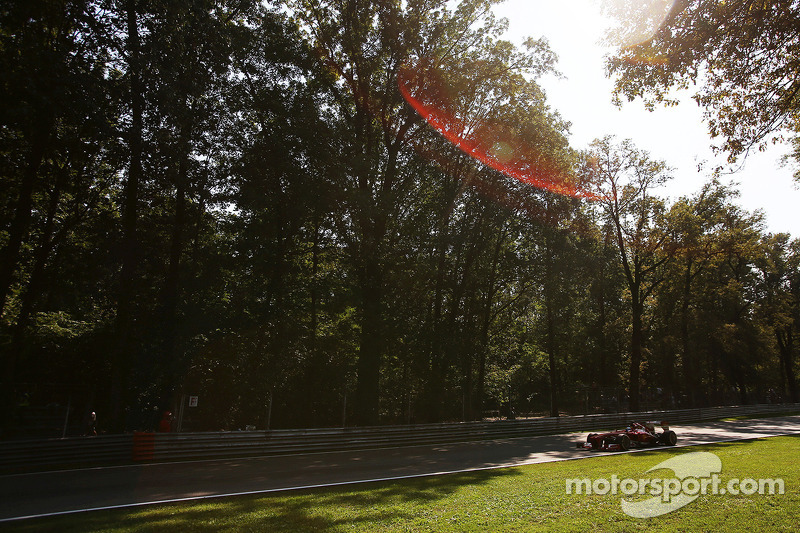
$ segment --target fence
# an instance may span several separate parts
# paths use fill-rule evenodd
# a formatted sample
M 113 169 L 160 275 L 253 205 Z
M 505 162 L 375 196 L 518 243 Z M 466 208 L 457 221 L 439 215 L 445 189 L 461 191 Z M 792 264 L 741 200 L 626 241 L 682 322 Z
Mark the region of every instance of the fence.
M 75 438 L 0 442 L 0 472 L 6 473 L 70 467 L 137 463 L 155 461 L 177 461 L 309 453 L 488 440 L 619 428 L 631 420 L 651 419 L 666 420 L 675 425 L 683 423 L 732 417 L 800 412 L 800 404 L 713 407 L 709 408 L 511 420 L 402 426 L 196 433 L 143 433 Z

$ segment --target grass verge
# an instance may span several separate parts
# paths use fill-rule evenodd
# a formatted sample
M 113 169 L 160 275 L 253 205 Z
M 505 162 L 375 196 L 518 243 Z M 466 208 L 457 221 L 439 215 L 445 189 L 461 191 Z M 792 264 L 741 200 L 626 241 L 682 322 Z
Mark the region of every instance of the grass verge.
M 800 437 L 775 437 L 741 442 L 713 444 L 682 449 L 665 449 L 476 472 L 334 488 L 212 500 L 200 502 L 88 513 L 4 524 L 15 531 L 106 532 L 172 531 L 191 532 L 222 531 L 316 532 L 485 531 L 796 531 L 800 515 Z M 782 478 L 786 493 L 769 495 L 703 495 L 685 507 L 656 518 L 638 519 L 625 516 L 620 507 L 621 495 L 566 495 L 565 485 L 568 478 L 610 479 L 613 475 L 624 478 L 672 477 L 664 469 L 647 475 L 647 470 L 668 458 L 696 451 L 712 452 L 722 460 L 722 484 L 733 478 L 743 479 Z

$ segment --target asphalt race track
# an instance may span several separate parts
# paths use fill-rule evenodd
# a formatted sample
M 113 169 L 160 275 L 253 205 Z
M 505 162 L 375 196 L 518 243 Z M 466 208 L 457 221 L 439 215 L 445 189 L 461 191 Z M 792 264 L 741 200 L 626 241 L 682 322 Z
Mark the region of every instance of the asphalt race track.
M 622 452 L 596 452 L 576 449 L 574 442 L 585 439 L 585 433 L 553 436 L 541 436 L 455 444 L 403 447 L 362 451 L 321 453 L 317 454 L 109 467 L 0 476 L 0 522 L 47 515 L 205 498 L 416 477 L 581 458 Z M 755 420 L 721 421 L 673 427 L 679 438 L 678 446 L 684 446 L 800 433 L 800 415 Z

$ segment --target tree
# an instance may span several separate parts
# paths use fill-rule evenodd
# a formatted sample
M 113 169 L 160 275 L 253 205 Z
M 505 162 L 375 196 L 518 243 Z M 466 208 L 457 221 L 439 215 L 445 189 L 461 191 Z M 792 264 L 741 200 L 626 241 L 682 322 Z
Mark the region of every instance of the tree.
M 694 407 L 700 392 L 698 384 L 699 370 L 696 354 L 690 338 L 690 329 L 695 302 L 695 293 L 699 279 L 704 273 L 724 251 L 724 222 L 732 198 L 736 197 L 736 191 L 722 185 L 715 179 L 704 186 L 696 197 L 680 199 L 672 205 L 667 216 L 672 233 L 673 251 L 675 259 L 670 266 L 669 279 L 661 295 L 665 297 L 668 291 L 673 291 L 675 304 L 680 310 L 678 321 L 680 328 L 676 337 L 680 339 L 679 353 L 684 385 L 683 389 L 688 398 L 689 406 Z M 667 317 L 660 317 L 666 321 Z
M 112 125 L 118 118 L 114 93 L 116 82 L 107 72 L 109 48 L 113 46 L 107 17 L 89 15 L 93 8 L 84 2 L 56 2 L 46 3 L 8 2 L 0 12 L 0 103 L 0 181 L 4 192 L 0 210 L 0 222 L 3 236 L 0 251 L 0 317 L 2 321 L 2 378 L 10 385 L 3 390 L 0 406 L 5 412 L 14 383 L 31 365 L 31 361 L 23 361 L 23 372 L 17 372 L 16 365 L 32 346 L 23 339 L 34 315 L 49 289 L 45 274 L 59 247 L 67 243 L 73 230 L 109 191 L 109 177 L 118 161 Z M 11 418 L 3 412 L 3 424 Z
M 779 138 L 782 132 L 793 132 L 797 147 L 797 133 L 800 129 L 800 78 L 796 75 L 800 67 L 800 2 L 796 0 L 738 0 L 727 2 L 696 0 L 677 0 L 660 26 L 652 29 L 649 37 L 640 42 L 622 46 L 608 61 L 608 72 L 617 77 L 615 93 L 630 100 L 643 97 L 648 105 L 675 103 L 670 90 L 698 87 L 693 97 L 705 110 L 711 137 L 723 139 L 718 148 L 728 154 L 730 162 L 756 146 L 764 147 L 769 137 Z M 630 6 L 626 3 L 619 4 L 618 14 L 623 26 L 622 34 L 628 35 L 636 21 L 625 18 Z
M 757 265 L 761 273 L 760 280 L 760 313 L 767 321 L 773 333 L 778 350 L 782 392 L 789 401 L 797 403 L 800 397 L 796 378 L 795 365 L 796 348 L 795 339 L 800 318 L 800 252 L 800 240 L 789 241 L 789 234 L 769 235 L 762 237 L 763 254 L 758 258 Z
M 505 26 L 491 16 L 492 0 L 466 0 L 451 12 L 443 0 L 420 0 L 403 3 L 393 0 L 374 2 L 347 0 L 325 2 L 315 1 L 288 2 L 307 34 L 308 44 L 320 57 L 318 80 L 329 95 L 329 109 L 336 110 L 331 119 L 343 136 L 336 193 L 344 207 L 337 232 L 345 242 L 354 279 L 358 280 L 361 339 L 357 361 L 356 407 L 358 423 L 375 424 L 378 419 L 380 377 L 384 348 L 385 293 L 387 268 L 391 240 L 403 211 L 397 208 L 415 188 L 415 174 L 406 171 L 414 156 L 415 136 L 424 130 L 422 120 L 404 100 L 398 88 L 398 75 L 402 69 L 419 62 L 434 64 L 447 75 L 456 102 L 477 110 L 480 95 L 491 95 L 494 81 L 513 76 L 521 80 L 524 72 L 547 70 L 552 59 L 544 44 L 535 42 L 528 52 L 516 52 L 512 45 L 497 39 Z M 478 108 L 479 118 L 487 110 Z
M 764 217 L 759 213 L 748 213 L 730 200 L 736 196 L 725 192 L 725 188 L 712 188 L 698 206 L 698 212 L 704 215 L 704 224 L 710 233 L 709 248 L 705 265 L 695 264 L 697 275 L 691 281 L 691 292 L 688 336 L 690 363 L 684 373 L 692 371 L 695 401 L 703 405 L 735 402 L 748 403 L 752 392 L 757 392 L 765 380 L 760 370 L 767 360 L 768 349 L 765 342 L 764 328 L 756 313 L 758 300 L 755 264 L 761 254 L 760 241 Z M 685 251 L 680 247 L 688 241 L 676 230 L 677 253 L 678 263 L 685 267 Z M 675 285 L 685 284 L 686 270 L 674 280 Z M 678 228 L 686 229 L 678 219 Z
M 136 0 L 127 0 L 123 9 L 125 32 L 125 51 L 122 55 L 127 59 L 128 109 L 129 124 L 125 133 L 129 155 L 123 186 L 121 266 L 120 270 L 115 323 L 118 342 L 111 348 L 110 405 L 112 425 L 119 429 L 122 424 L 123 396 L 130 363 L 134 356 L 133 344 L 134 302 L 137 288 L 142 285 L 137 284 L 140 254 L 137 226 L 139 222 L 139 206 L 143 175 L 143 117 L 145 102 L 143 81 L 143 61 L 141 49 L 139 11 Z
M 669 177 L 667 167 L 663 162 L 651 160 L 646 152 L 636 149 L 632 142 L 627 140 L 615 145 L 612 137 L 607 137 L 593 143 L 585 154 L 581 171 L 586 180 L 596 184 L 603 212 L 613 227 L 618 252 L 629 293 L 631 326 L 629 362 L 629 398 L 631 411 L 639 410 L 640 375 L 644 343 L 643 318 L 646 305 L 655 288 L 663 281 L 663 266 L 671 258 L 665 249 L 669 236 L 665 221 L 665 209 L 663 201 L 653 195 L 653 189 L 664 183 Z
M 95 25 L 89 22 L 85 8 L 81 3 L 32 4 L 24 2 L 11 2 L 0 14 L 0 68 L 4 74 L 0 86 L 0 144 L 2 153 L 4 189 L 10 192 L 4 200 L 3 228 L 7 231 L 0 254 L 0 318 L 3 313 L 19 264 L 21 251 L 28 236 L 37 195 L 43 189 L 42 168 L 59 148 L 62 152 L 76 132 L 98 135 L 113 115 L 105 90 L 109 89 L 104 68 L 109 43 L 106 22 L 101 18 Z M 52 174 L 47 185 L 53 187 Z

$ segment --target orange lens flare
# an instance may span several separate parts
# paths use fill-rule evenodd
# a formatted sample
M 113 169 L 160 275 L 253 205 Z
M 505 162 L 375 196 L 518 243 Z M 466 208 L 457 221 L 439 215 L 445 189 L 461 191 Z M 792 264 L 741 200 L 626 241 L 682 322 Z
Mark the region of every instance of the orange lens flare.
M 625 56 L 621 59 L 626 63 L 632 65 L 636 65 L 645 64 L 653 66 L 661 66 L 666 65 L 670 62 L 666 56 L 656 56 L 633 53 L 630 55 Z
M 566 176 L 560 176 L 557 172 L 547 169 L 548 165 L 541 162 L 542 156 L 532 149 L 520 146 L 504 132 L 502 125 L 489 124 L 485 122 L 468 134 L 468 129 L 463 121 L 446 109 L 453 105 L 441 80 L 430 68 L 416 70 L 406 67 L 398 73 L 399 90 L 408 103 L 435 129 L 445 138 L 465 153 L 487 166 L 521 182 L 562 195 L 593 200 L 599 200 L 598 195 L 575 186 Z

